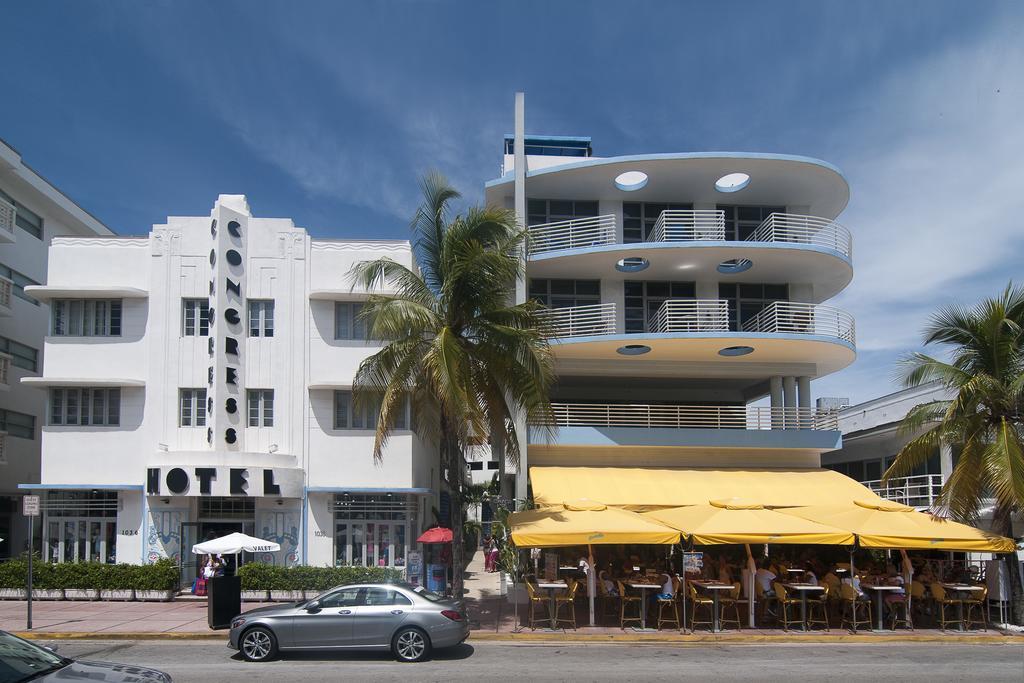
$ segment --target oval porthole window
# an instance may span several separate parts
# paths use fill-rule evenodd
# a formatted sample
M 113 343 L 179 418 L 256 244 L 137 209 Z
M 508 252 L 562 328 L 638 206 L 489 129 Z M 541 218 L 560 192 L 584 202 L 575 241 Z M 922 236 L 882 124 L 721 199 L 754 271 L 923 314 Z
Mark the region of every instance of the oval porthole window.
M 639 344 L 631 344 L 629 345 L 625 345 L 617 349 L 617 353 L 628 356 L 642 355 L 651 352 L 651 347 Z
M 717 272 L 724 274 L 736 274 L 744 272 L 750 269 L 753 264 L 751 260 L 747 259 L 732 259 L 721 262 L 717 267 Z
M 648 268 L 650 264 L 648 260 L 642 257 L 629 257 L 618 260 L 615 266 L 616 270 L 627 273 L 634 273 L 642 271 Z
M 715 189 L 720 192 L 727 193 L 737 192 L 745 188 L 750 183 L 750 176 L 745 173 L 732 173 L 720 177 L 715 183 Z
M 722 356 L 731 357 L 748 355 L 754 351 L 753 347 L 747 346 L 733 346 L 729 347 L 726 347 L 719 350 L 718 354 Z
M 648 178 L 647 174 L 639 171 L 627 171 L 617 176 L 614 181 L 615 186 L 620 190 L 628 192 L 636 191 L 645 187 L 648 182 Z

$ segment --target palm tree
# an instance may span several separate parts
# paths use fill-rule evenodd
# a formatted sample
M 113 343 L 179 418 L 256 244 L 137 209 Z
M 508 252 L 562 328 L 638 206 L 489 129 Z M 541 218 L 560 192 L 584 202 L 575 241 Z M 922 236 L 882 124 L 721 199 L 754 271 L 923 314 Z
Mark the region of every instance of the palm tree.
M 926 462 L 942 444 L 958 445 L 961 453 L 938 498 L 937 511 L 967 522 L 975 520 L 984 501 L 994 498 L 993 532 L 1012 537 L 1012 516 L 1024 510 L 1024 288 L 1009 284 L 1001 296 L 986 299 L 971 308 L 951 304 L 934 314 L 925 330 L 925 344 L 941 344 L 949 350 L 948 362 L 919 352 L 903 360 L 903 381 L 908 388 L 938 380 L 952 393 L 953 399 L 920 404 L 908 413 L 901 427 L 904 433 L 917 435 L 902 448 L 883 478 L 906 476 Z M 1020 588 L 1020 570 L 1014 554 L 1006 556 L 1012 593 L 1012 614 L 1017 624 L 1024 623 L 1024 597 Z
M 525 235 L 510 210 L 495 208 L 469 208 L 464 215 L 450 216 L 450 203 L 461 195 L 440 174 L 430 173 L 421 181 L 424 200 L 411 225 L 418 271 L 385 258 L 359 264 L 352 270 L 353 281 L 371 291 L 383 282 L 394 293 L 370 295 L 362 313 L 370 336 L 385 343 L 382 349 L 362 362 L 355 377 L 355 402 L 380 408 L 373 455 L 380 460 L 398 415 L 409 399 L 416 431 L 439 448 L 442 475 L 452 499 L 454 594 L 461 599 L 464 543 L 462 537 L 466 449 L 498 431 L 504 438 L 506 457 L 518 463 L 519 451 L 515 416 L 522 414 L 548 415 L 553 363 L 542 328 L 541 307 L 533 302 L 513 304 L 515 283 L 524 274 L 523 250 Z

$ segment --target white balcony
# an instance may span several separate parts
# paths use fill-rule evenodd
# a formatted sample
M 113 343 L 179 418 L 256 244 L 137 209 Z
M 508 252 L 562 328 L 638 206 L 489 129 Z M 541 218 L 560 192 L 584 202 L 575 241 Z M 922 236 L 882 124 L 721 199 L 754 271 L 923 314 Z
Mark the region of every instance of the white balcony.
M 560 427 L 576 427 L 580 426 L 643 428 L 768 430 L 773 429 L 805 429 L 838 431 L 838 415 L 833 411 L 818 411 L 814 408 L 777 408 L 753 406 L 707 406 L 632 404 L 552 403 L 552 425 Z
M 554 251 L 616 244 L 616 222 L 613 214 L 599 216 L 567 220 L 531 226 L 529 230 L 529 254 L 532 255 Z
M 0 352 L 0 391 L 7 391 L 10 387 L 10 373 L 12 358 L 9 354 Z
M 702 332 L 729 332 L 729 322 L 728 302 L 724 300 L 698 300 L 667 300 L 661 305 L 655 318 L 652 322 L 652 332 L 659 333 Z
M 793 302 L 777 301 L 770 304 L 743 325 L 743 332 L 757 333 L 818 336 L 835 338 L 853 345 L 855 341 L 855 326 L 853 317 L 845 311 L 830 306 Z
M 725 240 L 725 224 L 724 211 L 716 210 L 664 210 L 659 216 L 650 237 L 650 242 L 707 241 L 716 241 Z
M 584 337 L 616 334 L 615 303 L 610 303 L 552 309 L 544 313 L 546 334 L 552 338 Z
M 868 488 L 883 498 L 917 508 L 931 508 L 940 494 L 943 485 L 942 474 L 930 474 L 891 479 L 885 483 L 881 480 L 873 480 L 862 482 Z
M 0 275 L 0 317 L 7 317 L 12 315 L 12 306 L 13 284 L 11 280 Z
M 0 243 L 11 243 L 15 242 L 16 208 L 12 205 L 4 200 L 0 199 Z
M 839 223 L 828 219 L 812 216 L 778 213 L 772 213 L 745 241 L 758 242 L 796 244 L 805 244 L 827 248 L 839 252 L 848 259 L 852 257 L 852 237 L 850 231 Z

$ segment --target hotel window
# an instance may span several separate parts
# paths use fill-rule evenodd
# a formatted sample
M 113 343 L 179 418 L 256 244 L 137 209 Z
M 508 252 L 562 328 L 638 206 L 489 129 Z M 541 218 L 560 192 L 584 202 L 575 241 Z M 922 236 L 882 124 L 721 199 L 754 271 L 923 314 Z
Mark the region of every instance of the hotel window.
M 531 279 L 529 286 L 529 297 L 551 308 L 560 308 L 600 304 L 600 280 Z
M 379 416 L 379 401 L 373 405 L 355 407 L 352 391 L 334 391 L 334 430 L 376 430 Z M 408 428 L 408 416 L 409 406 L 407 400 L 395 417 L 393 429 L 404 430 Z
M 206 426 L 207 392 L 205 388 L 197 388 L 193 389 L 179 389 L 180 417 L 180 427 L 199 427 Z
M 0 190 L 0 198 L 6 201 L 15 207 L 16 215 L 15 224 L 29 234 L 36 238 L 41 240 L 43 236 L 43 219 L 38 215 L 27 208 L 15 200 L 8 194 Z
M 410 533 L 415 527 L 417 504 L 411 496 L 396 493 L 362 494 L 336 494 L 331 509 L 334 513 L 335 529 L 335 566 L 392 567 L 404 567 L 406 563 L 406 552 L 413 541 Z
M 250 337 L 274 337 L 274 300 L 248 300 L 249 334 Z
M 274 391 L 267 389 L 251 389 L 247 391 L 248 405 L 248 426 L 253 427 L 272 427 L 274 420 Z
M 50 425 L 119 426 L 120 420 L 120 388 L 61 388 L 55 387 L 50 390 Z
M 774 301 L 787 301 L 789 297 L 788 284 L 747 284 L 719 283 L 719 297 L 728 301 L 730 331 L 740 331 L 746 323 Z
M 732 241 L 742 241 L 748 239 L 762 222 L 772 213 L 785 213 L 785 207 L 756 206 L 732 206 L 718 205 L 716 209 L 724 211 L 725 227 L 725 239 Z
M 662 212 L 666 210 L 692 210 L 692 204 L 686 203 L 649 203 L 623 202 L 623 243 L 636 243 L 649 241 L 655 225 Z
M 118 299 L 66 299 L 64 300 L 54 300 L 51 305 L 52 313 L 52 335 L 57 336 L 121 336 L 122 302 Z
M 0 351 L 8 354 L 12 356 L 12 365 L 33 372 L 38 372 L 38 350 L 30 346 L 18 342 L 5 337 L 0 336 Z
M 528 200 L 528 226 L 536 225 L 580 218 L 595 217 L 599 215 L 599 201 L 547 200 L 535 200 Z
M 367 340 L 367 335 L 366 325 L 361 316 L 364 304 L 356 302 L 335 302 L 335 340 Z
M 209 336 L 209 303 L 208 299 L 186 298 L 182 300 L 182 336 Z
M 34 416 L 10 410 L 0 409 L 0 431 L 6 432 L 8 436 L 30 439 L 34 439 L 35 431 L 35 418 Z
M 695 299 L 695 283 L 691 282 L 629 281 L 624 281 L 624 295 L 625 329 L 627 333 L 643 333 L 652 331 L 660 307 L 668 299 Z
M 0 276 L 7 278 L 12 282 L 12 294 L 34 305 L 38 306 L 39 302 L 25 293 L 24 287 L 31 285 L 40 285 L 40 283 L 9 267 L 0 263 Z

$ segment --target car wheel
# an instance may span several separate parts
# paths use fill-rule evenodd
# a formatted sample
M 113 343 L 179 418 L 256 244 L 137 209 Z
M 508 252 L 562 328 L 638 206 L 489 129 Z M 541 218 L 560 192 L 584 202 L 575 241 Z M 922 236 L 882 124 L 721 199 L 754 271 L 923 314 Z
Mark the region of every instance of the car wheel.
M 276 638 L 271 630 L 258 626 L 244 632 L 240 640 L 240 649 L 243 656 L 247 661 L 261 662 L 273 659 L 277 654 L 278 649 Z
M 417 628 L 407 627 L 397 632 L 393 640 L 392 649 L 395 657 L 401 662 L 418 662 L 427 657 L 431 648 L 429 639 L 425 633 Z

